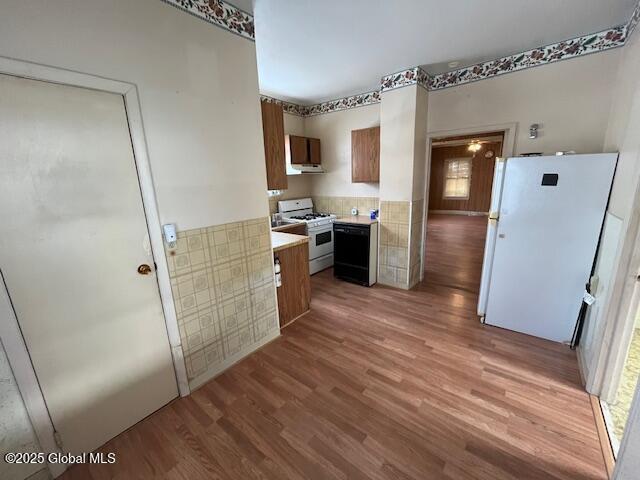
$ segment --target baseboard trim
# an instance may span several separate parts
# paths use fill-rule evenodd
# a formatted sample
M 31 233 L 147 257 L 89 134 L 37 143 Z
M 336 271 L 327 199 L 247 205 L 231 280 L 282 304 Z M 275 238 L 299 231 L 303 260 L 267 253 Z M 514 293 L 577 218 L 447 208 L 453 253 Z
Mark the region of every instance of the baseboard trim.
M 298 320 L 306 315 L 310 312 L 310 309 L 309 309 L 288 322 L 288 323 L 280 327 L 280 329 L 281 331 L 294 323 Z
M 610 440 L 600 402 L 600 400 L 596 395 L 589 394 L 589 399 L 591 404 L 602 454 L 608 477 L 611 480 L 613 477 L 613 473 L 615 465 L 615 460 L 612 446 Z
M 578 365 L 578 369 L 581 382 L 582 386 L 586 388 L 586 373 L 584 367 L 584 361 L 582 355 L 582 350 L 579 345 L 576 349 L 576 356 Z
M 387 287 L 392 288 L 403 290 L 410 290 L 409 284 L 390 282 L 386 282 L 380 281 L 380 279 L 379 278 L 375 285 L 379 285 Z
M 452 215 L 473 216 L 488 216 L 489 212 L 468 211 L 456 210 L 429 210 L 428 213 L 431 214 L 443 214 Z
M 255 343 L 249 349 L 237 353 L 229 357 L 214 368 L 194 378 L 189 383 L 191 392 L 192 394 L 195 390 L 216 377 L 237 363 L 256 352 L 258 350 L 280 337 L 280 329 L 278 328 L 259 341 Z

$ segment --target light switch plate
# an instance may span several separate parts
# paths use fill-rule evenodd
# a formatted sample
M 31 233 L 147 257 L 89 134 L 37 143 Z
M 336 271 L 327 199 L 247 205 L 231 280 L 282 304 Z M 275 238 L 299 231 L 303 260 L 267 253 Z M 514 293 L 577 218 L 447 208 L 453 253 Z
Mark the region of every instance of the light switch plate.
M 177 236 L 175 224 L 164 224 L 163 227 L 164 238 L 166 242 L 170 248 L 175 248 L 177 240 Z
M 596 299 L 594 296 L 585 291 L 583 297 L 584 302 L 588 305 L 593 305 L 591 304 L 595 303 Z

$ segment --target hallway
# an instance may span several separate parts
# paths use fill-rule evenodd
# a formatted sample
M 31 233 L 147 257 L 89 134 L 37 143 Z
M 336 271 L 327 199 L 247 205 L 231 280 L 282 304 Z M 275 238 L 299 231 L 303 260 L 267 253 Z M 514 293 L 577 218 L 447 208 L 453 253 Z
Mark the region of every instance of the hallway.
M 425 257 L 425 270 L 424 283 L 455 289 L 477 294 L 479 289 L 487 224 L 487 216 L 450 215 L 444 214 L 429 214 L 427 220 L 427 233 Z

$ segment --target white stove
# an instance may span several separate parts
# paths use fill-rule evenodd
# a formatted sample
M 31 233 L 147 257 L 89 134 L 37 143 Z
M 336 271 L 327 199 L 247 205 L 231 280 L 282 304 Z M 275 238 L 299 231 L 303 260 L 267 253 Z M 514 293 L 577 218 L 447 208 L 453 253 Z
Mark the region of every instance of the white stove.
M 307 235 L 310 237 L 309 242 L 309 253 L 310 273 L 313 274 L 332 266 L 333 266 L 333 224 L 337 217 L 335 214 L 313 212 L 312 198 L 303 198 L 295 200 L 286 200 L 278 202 L 278 210 L 284 220 L 294 223 L 305 223 L 307 228 Z

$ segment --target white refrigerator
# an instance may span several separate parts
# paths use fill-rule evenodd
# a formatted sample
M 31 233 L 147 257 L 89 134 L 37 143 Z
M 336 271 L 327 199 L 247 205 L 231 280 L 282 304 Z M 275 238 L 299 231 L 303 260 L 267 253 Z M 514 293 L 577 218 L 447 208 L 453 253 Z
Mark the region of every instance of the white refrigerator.
M 585 290 L 585 284 L 589 281 L 609 196 L 618 153 L 577 155 L 518 157 L 496 160 L 478 306 L 478 314 L 487 324 L 559 342 L 571 342 Z

